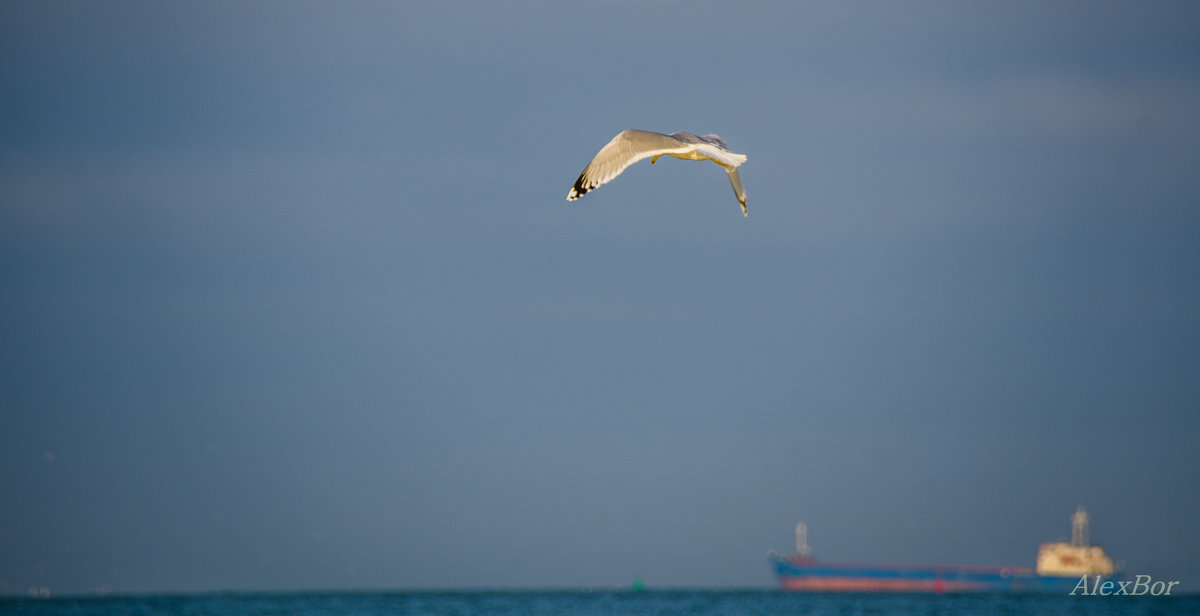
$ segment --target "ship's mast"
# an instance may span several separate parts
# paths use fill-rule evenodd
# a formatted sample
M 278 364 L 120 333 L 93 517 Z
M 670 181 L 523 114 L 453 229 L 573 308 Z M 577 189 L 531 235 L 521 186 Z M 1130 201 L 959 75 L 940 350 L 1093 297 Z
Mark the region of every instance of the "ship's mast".
M 1077 547 L 1087 547 L 1089 544 L 1089 518 L 1084 507 L 1080 505 L 1072 518 L 1072 536 L 1071 545 Z
M 811 551 L 811 550 L 807 543 L 806 534 L 806 525 L 802 522 L 798 522 L 795 529 L 796 535 L 796 548 L 797 554 L 804 555 L 808 555 Z

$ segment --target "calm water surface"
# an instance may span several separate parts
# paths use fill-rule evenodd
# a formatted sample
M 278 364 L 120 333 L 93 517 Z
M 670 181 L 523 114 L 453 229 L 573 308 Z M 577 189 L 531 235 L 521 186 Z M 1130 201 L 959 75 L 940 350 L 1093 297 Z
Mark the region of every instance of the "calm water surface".
M 952 595 L 808 595 L 769 591 L 650 591 L 638 593 L 623 591 L 472 591 L 468 592 L 393 592 L 162 595 L 115 597 L 75 597 L 42 599 L 0 598 L 0 614 L 95 616 L 143 615 L 230 616 L 285 615 L 311 616 L 340 615 L 482 616 L 494 615 L 597 616 L 631 615 L 748 616 L 957 615 L 973 616 L 1142 615 L 1200 615 L 1200 596 L 1150 597 L 1088 597 L 982 594 Z

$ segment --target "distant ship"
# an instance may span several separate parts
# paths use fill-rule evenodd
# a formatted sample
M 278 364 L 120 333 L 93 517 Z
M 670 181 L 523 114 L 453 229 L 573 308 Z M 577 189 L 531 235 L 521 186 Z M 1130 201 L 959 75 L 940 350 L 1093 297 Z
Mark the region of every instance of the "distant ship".
M 802 522 L 796 526 L 797 549 L 795 554 L 782 555 L 771 552 L 768 557 L 783 589 L 808 592 L 1057 592 L 1070 593 L 1086 575 L 1091 585 L 1098 575 L 1102 580 L 1115 574 L 1117 568 L 1100 546 L 1088 545 L 1089 518 L 1084 508 L 1080 506 L 1072 517 L 1072 541 L 1040 544 L 1035 568 L 1009 566 L 896 564 L 824 562 L 813 559 L 806 538 L 806 527 Z

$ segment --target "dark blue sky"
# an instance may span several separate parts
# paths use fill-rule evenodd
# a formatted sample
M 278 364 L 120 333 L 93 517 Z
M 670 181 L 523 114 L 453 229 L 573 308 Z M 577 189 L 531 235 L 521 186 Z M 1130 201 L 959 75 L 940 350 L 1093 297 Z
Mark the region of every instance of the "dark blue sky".
M 1093 515 L 1092 537 L 1134 573 L 1200 584 L 1200 93 L 1200 12 L 1194 3 L 576 3 L 6 3 L 0 6 L 0 460 L 0 595 L 45 586 L 56 592 L 242 589 L 623 586 L 639 575 L 649 586 L 769 586 L 766 550 L 789 550 L 795 521 L 804 520 L 819 558 L 1032 565 L 1038 543 L 1069 535 L 1069 515 L 1082 503 Z M 563 198 L 593 153 L 623 128 L 718 134 L 750 159 L 742 169 L 750 216 L 744 220 L 721 169 L 707 163 L 640 164 L 578 203 Z

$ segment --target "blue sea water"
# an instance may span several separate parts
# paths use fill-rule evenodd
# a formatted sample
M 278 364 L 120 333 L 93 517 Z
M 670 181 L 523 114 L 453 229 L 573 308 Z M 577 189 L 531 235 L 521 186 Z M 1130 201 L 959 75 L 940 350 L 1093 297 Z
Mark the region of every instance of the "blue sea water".
M 308 616 L 363 616 L 386 615 L 427 616 L 801 616 L 909 615 L 1020 616 L 1096 615 L 1126 616 L 1200 614 L 1200 595 L 1161 597 L 1078 597 L 1051 595 L 964 594 L 960 595 L 927 595 L 801 594 L 778 591 L 498 591 L 430 592 L 381 592 L 159 595 L 114 597 L 0 598 L 0 614 L 63 616 L 250 616 L 283 615 Z

